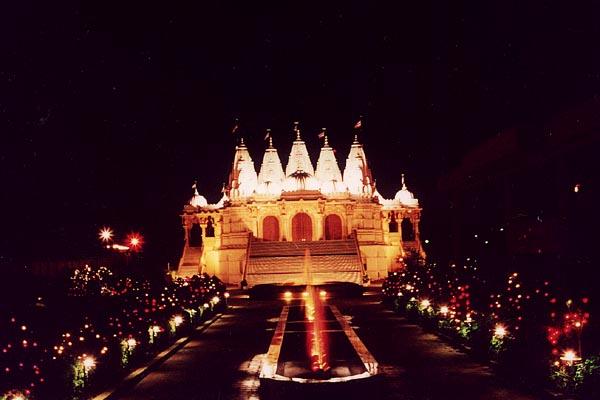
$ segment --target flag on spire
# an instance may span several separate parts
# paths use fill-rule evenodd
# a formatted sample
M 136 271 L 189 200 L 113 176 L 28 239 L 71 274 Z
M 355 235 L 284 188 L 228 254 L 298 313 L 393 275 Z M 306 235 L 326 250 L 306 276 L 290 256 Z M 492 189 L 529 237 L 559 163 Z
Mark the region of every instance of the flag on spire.
M 355 123 L 354 128 L 354 129 L 358 129 L 362 128 L 362 118 L 363 117 L 359 118 L 357 122 Z
M 235 118 L 233 127 L 231 131 L 231 134 L 236 134 L 239 130 L 239 119 L 237 118 Z
M 318 138 L 321 139 L 323 139 L 326 135 L 326 128 L 322 128 L 321 132 L 318 134 Z
M 266 133 L 264 137 L 264 139 L 265 141 L 269 139 L 271 136 L 271 129 L 266 129 Z

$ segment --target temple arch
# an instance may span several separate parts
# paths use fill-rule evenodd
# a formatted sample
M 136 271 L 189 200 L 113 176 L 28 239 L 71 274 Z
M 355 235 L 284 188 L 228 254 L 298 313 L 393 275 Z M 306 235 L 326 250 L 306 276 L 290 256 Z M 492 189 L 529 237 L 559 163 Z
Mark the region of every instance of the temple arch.
M 268 216 L 263 219 L 262 224 L 262 236 L 263 240 L 274 241 L 279 241 L 280 235 L 279 220 L 274 216 Z
M 192 247 L 200 247 L 202 244 L 202 229 L 199 224 L 200 223 L 193 223 L 190 230 L 189 235 L 189 246 Z
M 415 236 L 413 224 L 410 220 L 409 218 L 404 218 L 401 223 L 402 239 L 404 241 L 413 241 L 415 240 Z
M 325 219 L 325 240 L 340 240 L 343 238 L 342 225 L 342 221 L 341 217 L 336 214 L 328 214 Z
M 303 212 L 295 214 L 292 220 L 292 241 L 312 241 L 312 221 L 309 215 Z

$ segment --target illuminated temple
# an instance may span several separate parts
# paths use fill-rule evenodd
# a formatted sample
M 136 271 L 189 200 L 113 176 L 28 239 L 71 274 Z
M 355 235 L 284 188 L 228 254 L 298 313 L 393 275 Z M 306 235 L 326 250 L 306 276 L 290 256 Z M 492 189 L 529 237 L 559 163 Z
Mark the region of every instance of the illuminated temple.
M 306 249 L 310 251 L 312 280 L 317 283 L 349 282 L 361 285 L 371 279 L 383 279 L 390 271 L 400 268 L 406 258 L 425 258 L 420 240 L 419 227 L 421 211 L 418 201 L 407 188 L 402 174 L 400 189 L 392 199 L 385 199 L 377 190 L 363 146 L 355 135 L 342 171 L 338 165 L 335 152 L 325 135 L 315 169 L 298 127 L 285 168 L 270 137 L 258 171 L 243 138 L 236 147 L 227 185 L 223 189 L 223 197 L 215 204 L 209 204 L 194 185 L 194 195 L 183 210 L 182 221 L 186 240 L 176 275 L 183 276 L 204 273 L 219 276 L 225 283 L 252 287 L 261 284 L 281 284 L 300 285 L 305 283 L 304 257 Z

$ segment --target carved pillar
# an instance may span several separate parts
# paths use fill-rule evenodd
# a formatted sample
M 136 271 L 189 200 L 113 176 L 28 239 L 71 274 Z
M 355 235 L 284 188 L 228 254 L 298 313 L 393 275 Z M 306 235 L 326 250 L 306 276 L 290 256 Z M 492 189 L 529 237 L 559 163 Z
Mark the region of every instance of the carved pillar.
M 182 225 L 184 232 L 184 245 L 185 247 L 189 247 L 189 232 L 190 228 L 188 224 L 184 221 L 183 225 Z
M 290 219 L 291 218 L 287 215 L 282 215 L 281 220 L 281 229 L 282 241 L 289 240 L 291 240 Z

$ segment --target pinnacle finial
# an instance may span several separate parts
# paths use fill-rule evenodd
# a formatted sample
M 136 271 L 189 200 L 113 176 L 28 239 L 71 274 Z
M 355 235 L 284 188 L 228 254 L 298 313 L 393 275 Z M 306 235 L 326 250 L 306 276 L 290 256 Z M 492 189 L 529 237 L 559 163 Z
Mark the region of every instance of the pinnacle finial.
M 244 139 L 243 137 L 240 137 L 240 146 L 245 146 Z
M 328 137 L 326 134 L 324 137 L 324 147 L 329 147 L 328 138 Z
M 199 196 L 199 193 L 197 189 L 197 180 L 194 180 L 194 185 L 193 183 L 192 187 L 194 190 L 194 194 L 195 196 Z
M 353 144 L 359 144 L 358 138 L 358 134 L 355 134 L 354 136 L 354 140 Z
M 405 176 L 403 172 L 401 175 L 402 188 L 403 190 L 407 190 L 407 187 L 405 183 Z
M 296 141 L 301 141 L 301 135 L 299 127 L 299 121 L 295 121 L 294 124 L 294 130 L 296 133 Z
M 265 140 L 269 139 L 268 140 L 268 148 L 273 148 L 273 144 L 271 130 L 272 129 L 268 128 L 266 130 Z

